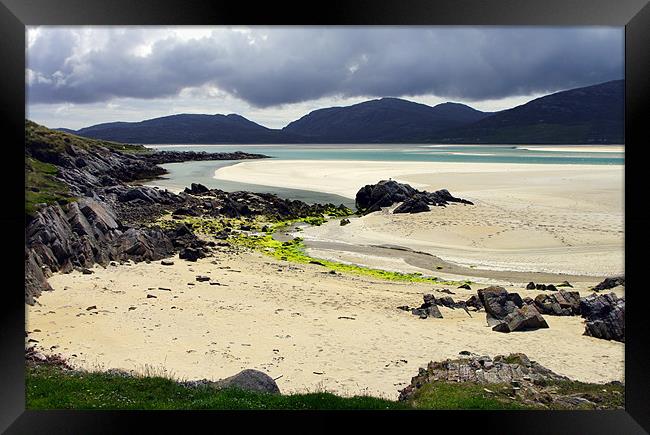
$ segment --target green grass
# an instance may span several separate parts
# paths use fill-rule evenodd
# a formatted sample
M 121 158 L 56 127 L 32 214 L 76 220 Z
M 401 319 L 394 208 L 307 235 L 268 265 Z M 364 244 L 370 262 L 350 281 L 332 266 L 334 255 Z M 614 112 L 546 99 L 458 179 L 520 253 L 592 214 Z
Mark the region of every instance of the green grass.
M 616 384 L 594 384 L 575 381 L 555 381 L 548 384 L 559 394 L 566 395 L 572 395 L 574 394 L 598 404 L 608 409 L 624 408 L 624 402 L 625 390 L 624 385 Z M 585 405 L 585 409 L 591 409 L 591 408 Z
M 411 400 L 413 406 L 417 408 L 426 409 L 457 410 L 473 410 L 536 409 L 533 407 L 519 403 L 499 391 L 503 389 L 504 385 L 498 384 L 482 385 L 473 383 L 457 383 L 437 381 L 426 384 L 420 388 Z M 486 388 L 494 392 L 490 393 L 485 390 Z
M 408 404 L 365 396 L 345 398 L 329 393 L 320 392 L 307 394 L 278 395 L 250 392 L 233 389 L 218 391 L 208 387 L 186 387 L 170 379 L 159 377 L 127 377 L 99 372 L 89 373 L 65 372 L 56 367 L 48 366 L 27 367 L 26 378 L 26 405 L 28 409 L 159 409 L 163 410 L 186 409 L 196 410 L 207 409 L 298 410 L 333 409 L 377 409 L 386 410 L 411 408 Z
M 26 142 L 26 147 L 43 152 L 54 153 L 62 153 L 69 144 L 87 150 L 99 146 L 115 150 L 126 153 L 151 153 L 152 151 L 141 145 L 126 144 L 109 141 L 93 139 L 87 138 L 64 132 L 47 128 L 27 119 L 25 124 Z
M 26 178 L 25 201 L 25 208 L 26 214 L 31 216 L 35 213 L 37 204 L 42 203 L 50 204 L 73 201 L 76 199 L 70 196 L 67 186 L 61 181 L 56 178 L 58 170 L 55 165 L 42 162 L 32 158 L 27 158 L 25 162 Z

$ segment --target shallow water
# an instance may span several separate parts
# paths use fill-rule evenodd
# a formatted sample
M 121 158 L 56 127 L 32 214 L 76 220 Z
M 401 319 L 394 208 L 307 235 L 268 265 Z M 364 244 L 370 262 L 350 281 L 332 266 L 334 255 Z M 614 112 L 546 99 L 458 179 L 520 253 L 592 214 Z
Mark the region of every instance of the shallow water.
M 624 165 L 624 152 L 588 152 L 536 150 L 533 145 L 525 147 L 510 145 L 440 145 L 396 144 L 280 145 L 177 145 L 148 145 L 148 147 L 160 150 L 220 152 L 230 152 L 239 151 L 264 154 L 280 160 L 345 160 L 390 161 L 493 163 L 568 164 Z M 283 198 L 299 200 L 309 203 L 325 203 L 344 204 L 349 207 L 354 207 L 354 202 L 347 198 L 341 196 L 306 190 L 281 188 L 213 179 L 214 173 L 218 168 L 238 163 L 235 159 L 227 161 L 200 161 L 176 163 L 161 165 L 170 172 L 164 178 L 147 183 L 178 192 L 189 186 L 193 182 L 227 191 L 244 190 L 259 193 L 273 193 Z

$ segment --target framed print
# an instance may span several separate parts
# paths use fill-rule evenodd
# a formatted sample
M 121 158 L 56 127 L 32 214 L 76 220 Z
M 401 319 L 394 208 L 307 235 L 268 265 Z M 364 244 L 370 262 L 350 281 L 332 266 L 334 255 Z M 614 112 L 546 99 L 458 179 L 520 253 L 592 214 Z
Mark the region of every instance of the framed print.
M 8 433 L 133 432 L 134 420 L 148 427 L 238 421 L 243 411 L 265 413 L 247 424 L 294 420 L 363 423 L 447 416 L 490 433 L 646 433 L 650 425 L 642 279 L 645 242 L 642 155 L 648 96 L 648 7 L 645 1 L 585 2 L 369 2 L 318 4 L 313 9 L 269 4 L 257 9 L 225 2 L 2 2 L 4 131 L 13 137 L 5 142 L 5 276 L 24 283 L 23 295 L 7 284 L 2 343 L 3 427 Z M 16 252 L 23 245 L 23 278 Z

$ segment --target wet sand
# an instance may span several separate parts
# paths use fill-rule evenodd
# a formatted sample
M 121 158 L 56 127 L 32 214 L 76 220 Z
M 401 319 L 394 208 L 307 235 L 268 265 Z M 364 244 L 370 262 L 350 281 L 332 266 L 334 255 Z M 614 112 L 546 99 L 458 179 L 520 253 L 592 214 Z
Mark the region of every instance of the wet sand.
M 310 242 L 350 243 L 358 246 L 385 245 L 398 246 L 428 253 L 461 267 L 492 270 L 593 276 L 598 277 L 624 273 L 624 168 L 620 165 L 495 164 L 485 163 L 305 161 L 257 161 L 242 163 L 217 170 L 216 178 L 235 180 L 247 179 L 256 183 L 329 192 L 353 198 L 360 187 L 389 177 L 422 190 L 448 189 L 452 194 L 473 201 L 475 206 L 453 204 L 445 208 L 434 206 L 430 212 L 414 214 L 392 214 L 388 208 L 355 220 L 349 225 L 341 227 L 337 222 L 306 229 L 302 235 Z

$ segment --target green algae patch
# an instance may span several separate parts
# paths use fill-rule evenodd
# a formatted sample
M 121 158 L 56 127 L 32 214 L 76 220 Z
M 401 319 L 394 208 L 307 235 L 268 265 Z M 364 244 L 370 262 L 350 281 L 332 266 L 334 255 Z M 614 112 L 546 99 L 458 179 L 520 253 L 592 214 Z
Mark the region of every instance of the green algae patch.
M 305 264 L 317 264 L 336 272 L 348 273 L 393 281 L 420 282 L 445 285 L 455 285 L 460 283 L 451 281 L 442 281 L 435 277 L 428 277 L 418 273 L 403 273 L 371 268 L 350 264 L 321 259 L 309 256 L 305 251 L 305 245 L 302 238 L 297 237 L 290 241 L 283 242 L 273 239 L 272 235 L 254 236 L 241 235 L 228 239 L 232 244 L 249 248 L 262 252 L 279 260 Z
M 195 232 L 206 236 L 227 235 L 225 240 L 232 245 L 246 248 L 260 252 L 282 261 L 304 264 L 317 264 L 332 271 L 352 274 L 391 281 L 418 282 L 442 285 L 450 285 L 471 284 L 471 281 L 445 281 L 433 276 L 425 276 L 420 273 L 404 273 L 371 268 L 357 265 L 321 259 L 311 256 L 306 253 L 304 240 L 300 236 L 288 241 L 280 241 L 273 238 L 273 234 L 277 231 L 299 222 L 303 222 L 313 225 L 320 225 L 327 220 L 322 216 L 314 216 L 274 221 L 261 216 L 253 218 L 220 218 L 184 216 L 176 219 L 169 214 L 151 224 L 162 228 L 173 230 L 182 224 L 186 225 Z M 338 208 L 334 208 L 340 213 L 348 213 Z

